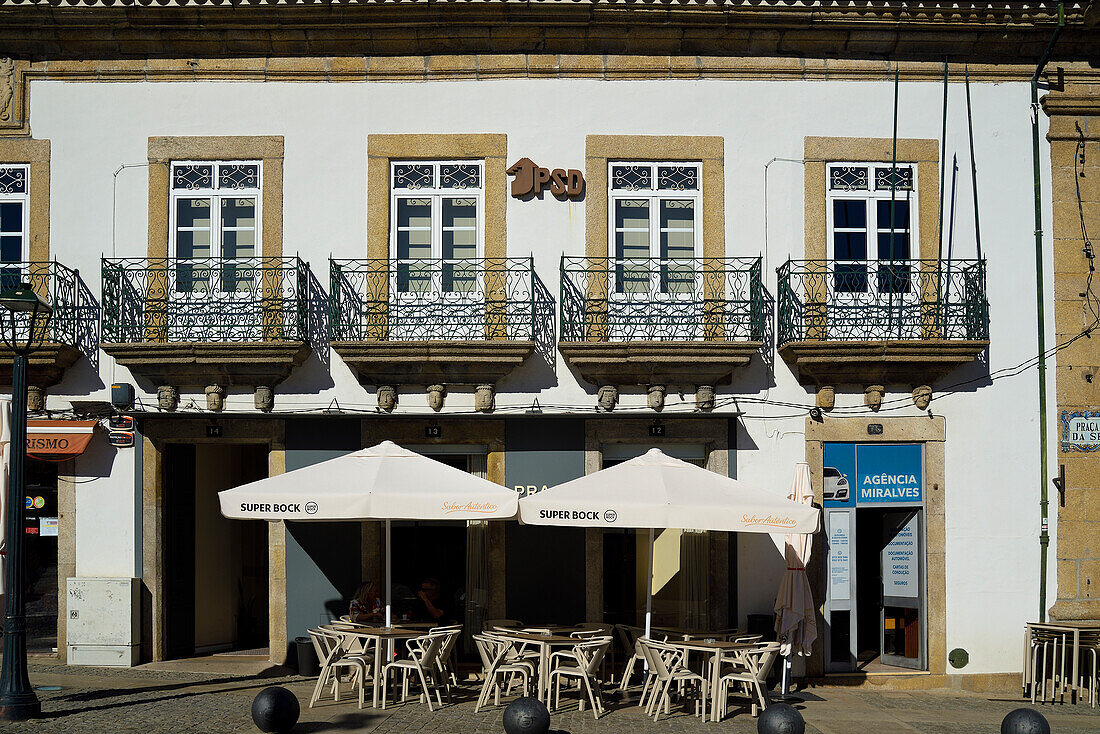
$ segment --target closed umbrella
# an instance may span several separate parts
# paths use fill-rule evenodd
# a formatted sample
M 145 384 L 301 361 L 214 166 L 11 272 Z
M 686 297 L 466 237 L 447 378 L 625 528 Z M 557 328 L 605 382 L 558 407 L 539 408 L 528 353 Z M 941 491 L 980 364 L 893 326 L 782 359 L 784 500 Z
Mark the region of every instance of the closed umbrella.
M 650 635 L 652 611 L 653 543 L 655 528 L 689 528 L 720 531 L 766 533 L 788 532 L 815 533 L 819 523 L 819 510 L 751 487 L 744 483 L 666 455 L 658 449 L 652 449 L 644 455 L 531 495 L 519 501 L 520 521 L 527 524 L 591 527 L 649 529 L 649 561 L 645 634 Z
M 391 520 L 477 520 L 513 518 L 516 514 L 518 494 L 512 490 L 403 448 L 385 440 L 378 445 L 323 462 L 220 492 L 219 497 L 222 515 L 234 519 L 314 521 L 385 519 L 386 555 L 386 626 L 391 626 L 390 571 Z
M 785 537 L 785 550 L 786 570 L 781 580 L 774 609 L 776 614 L 775 629 L 781 645 L 781 654 L 785 657 L 784 668 L 783 694 L 787 692 L 791 655 L 809 656 L 817 636 L 816 619 L 812 596 L 805 567 L 811 554 L 811 535 L 802 533 L 788 533 Z M 808 507 L 812 506 L 813 496 L 808 463 L 800 463 L 796 465 L 794 478 L 787 498 L 791 501 Z

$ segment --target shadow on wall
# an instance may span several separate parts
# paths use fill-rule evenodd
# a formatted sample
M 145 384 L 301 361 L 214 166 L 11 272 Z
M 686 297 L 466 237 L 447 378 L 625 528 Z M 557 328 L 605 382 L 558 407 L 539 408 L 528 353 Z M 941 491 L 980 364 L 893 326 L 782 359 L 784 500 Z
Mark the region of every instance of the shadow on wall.
M 318 394 L 335 386 L 328 361 L 330 350 L 328 343 L 321 346 L 312 348 L 309 354 L 300 366 L 295 369 L 288 378 L 277 386 L 277 393 L 282 394 Z
M 98 366 L 90 361 L 87 357 L 80 357 L 73 366 L 66 370 L 61 380 L 58 384 L 48 389 L 47 393 L 53 393 L 68 396 L 88 396 L 103 389 L 105 386 L 98 371 Z
M 330 364 L 330 348 L 331 334 L 329 314 L 329 299 L 326 291 L 311 269 L 307 268 L 306 299 L 306 315 L 307 341 L 311 349 L 311 358 L 314 354 L 320 362 L 326 366 Z

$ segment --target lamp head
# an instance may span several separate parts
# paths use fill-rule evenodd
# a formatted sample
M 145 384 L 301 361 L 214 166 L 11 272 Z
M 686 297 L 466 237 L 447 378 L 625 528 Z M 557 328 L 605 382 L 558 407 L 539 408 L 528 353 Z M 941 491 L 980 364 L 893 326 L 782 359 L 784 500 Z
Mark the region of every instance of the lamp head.
M 50 305 L 32 289 L 29 283 L 23 283 L 19 287 L 0 290 L 0 304 L 13 313 L 26 313 L 49 314 L 52 310 Z

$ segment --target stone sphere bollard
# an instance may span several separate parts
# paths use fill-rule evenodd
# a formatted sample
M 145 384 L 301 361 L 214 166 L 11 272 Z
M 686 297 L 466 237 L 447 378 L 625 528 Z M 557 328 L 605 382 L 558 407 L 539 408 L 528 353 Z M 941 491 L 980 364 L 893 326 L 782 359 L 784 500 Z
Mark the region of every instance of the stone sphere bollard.
M 289 732 L 298 720 L 300 712 L 300 705 L 295 695 L 287 689 L 279 686 L 273 686 L 264 689 L 256 696 L 252 704 L 251 711 L 252 718 L 255 724 L 262 732 L 279 733 Z
M 1003 720 L 1001 726 L 1001 734 L 1050 734 L 1050 726 L 1044 716 L 1034 709 L 1026 708 L 1020 708 L 1010 712 Z
M 520 697 L 505 708 L 503 716 L 503 726 L 506 734 L 548 734 L 550 723 L 550 717 L 547 707 L 535 697 Z
M 798 710 L 787 704 L 777 703 L 770 706 L 762 712 L 758 720 L 757 730 L 759 734 L 805 734 L 805 722 Z

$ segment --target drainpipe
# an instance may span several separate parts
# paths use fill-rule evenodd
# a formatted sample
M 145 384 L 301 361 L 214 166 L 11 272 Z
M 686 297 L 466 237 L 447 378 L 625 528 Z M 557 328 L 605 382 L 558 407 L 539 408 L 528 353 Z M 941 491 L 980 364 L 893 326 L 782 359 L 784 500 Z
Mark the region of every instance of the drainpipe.
M 1048 499 L 1047 478 L 1048 472 L 1046 371 L 1044 274 L 1041 188 L 1040 179 L 1040 153 L 1038 88 L 1040 76 L 1065 25 L 1064 4 L 1059 1 L 1057 26 L 1043 55 L 1039 61 L 1031 80 L 1031 102 L 1035 237 L 1038 354 L 1040 457 L 1040 511 L 1041 515 L 1040 552 L 1039 622 L 1045 622 L 1047 599 L 1047 561 L 1049 541 L 1048 526 Z

